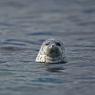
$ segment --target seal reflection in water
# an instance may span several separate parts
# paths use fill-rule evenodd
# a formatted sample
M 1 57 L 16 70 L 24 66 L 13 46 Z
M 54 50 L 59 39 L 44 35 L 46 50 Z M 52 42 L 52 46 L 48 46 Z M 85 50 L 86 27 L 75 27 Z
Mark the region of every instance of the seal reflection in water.
M 65 59 L 64 52 L 64 46 L 62 42 L 54 39 L 49 39 L 45 41 L 44 41 L 37 56 L 36 58 L 36 62 L 47 63 L 59 63 L 62 62 L 60 63 L 65 62 L 64 57 Z

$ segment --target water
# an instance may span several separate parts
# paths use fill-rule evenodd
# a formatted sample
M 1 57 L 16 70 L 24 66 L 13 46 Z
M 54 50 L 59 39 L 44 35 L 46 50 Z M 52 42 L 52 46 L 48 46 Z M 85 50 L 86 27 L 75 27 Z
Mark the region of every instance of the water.
M 94 95 L 95 93 L 95 0 L 0 0 L 0 95 L 55 95 Z M 43 64 L 37 63 L 35 61 L 36 56 L 41 45 L 43 41 L 47 39 L 52 37 L 56 39 L 59 39 L 64 42 L 64 44 L 66 51 L 66 57 L 68 61 L 67 64 L 61 64 L 58 66 L 54 65 L 50 66 L 47 66 Z

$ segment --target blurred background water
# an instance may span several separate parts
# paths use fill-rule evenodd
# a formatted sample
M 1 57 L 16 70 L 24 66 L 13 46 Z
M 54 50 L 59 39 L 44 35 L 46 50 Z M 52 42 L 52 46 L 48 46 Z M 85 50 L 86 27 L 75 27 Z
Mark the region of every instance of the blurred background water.
M 95 95 L 95 0 L 0 0 L 0 95 L 59 95 Z M 62 66 L 58 66 L 64 68 L 60 70 L 55 70 L 56 66 L 57 65 L 48 66 L 34 62 L 39 49 L 43 41 L 47 39 L 52 37 L 56 39 L 59 39 L 64 42 L 64 44 L 66 51 L 66 57 L 68 61 L 67 64 L 63 64 Z

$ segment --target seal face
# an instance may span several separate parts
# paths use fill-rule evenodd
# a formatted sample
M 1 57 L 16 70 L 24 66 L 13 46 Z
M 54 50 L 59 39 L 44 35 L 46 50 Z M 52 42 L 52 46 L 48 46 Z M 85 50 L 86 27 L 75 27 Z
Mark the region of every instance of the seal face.
M 45 41 L 44 41 L 42 45 L 36 58 L 36 62 L 49 63 L 57 63 L 64 62 L 64 57 L 65 59 L 64 52 L 64 46 L 62 42 L 58 40 L 53 39 L 49 39 Z

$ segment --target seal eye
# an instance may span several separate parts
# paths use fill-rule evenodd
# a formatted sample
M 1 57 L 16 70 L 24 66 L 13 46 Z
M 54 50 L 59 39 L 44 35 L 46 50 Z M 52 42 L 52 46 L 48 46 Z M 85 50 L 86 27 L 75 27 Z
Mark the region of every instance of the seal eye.
M 56 42 L 57 47 L 58 46 L 60 46 L 62 45 L 58 42 Z
M 46 44 L 45 42 L 45 45 L 49 45 L 50 43 L 51 42 L 47 42 Z

